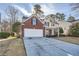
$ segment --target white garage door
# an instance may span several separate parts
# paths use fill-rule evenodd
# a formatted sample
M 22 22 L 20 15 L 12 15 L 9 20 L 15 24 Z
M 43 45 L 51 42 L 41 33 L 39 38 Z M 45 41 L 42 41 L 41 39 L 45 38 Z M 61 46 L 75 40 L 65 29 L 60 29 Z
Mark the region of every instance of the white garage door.
M 43 30 L 41 29 L 24 29 L 24 37 L 43 37 Z

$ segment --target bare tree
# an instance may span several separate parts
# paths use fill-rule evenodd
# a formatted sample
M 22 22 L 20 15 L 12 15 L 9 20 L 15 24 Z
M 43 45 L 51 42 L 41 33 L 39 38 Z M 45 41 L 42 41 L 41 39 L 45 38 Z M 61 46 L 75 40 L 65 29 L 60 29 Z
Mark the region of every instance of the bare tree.
M 17 15 L 18 11 L 18 10 L 11 6 L 9 6 L 6 8 L 6 12 L 9 18 L 11 19 L 12 23 L 15 23 L 18 17 Z
M 10 29 L 12 33 L 12 24 L 14 24 L 18 18 L 18 14 L 17 16 L 18 12 L 18 10 L 11 6 L 8 6 L 6 9 L 6 13 L 9 19 L 10 23 Z

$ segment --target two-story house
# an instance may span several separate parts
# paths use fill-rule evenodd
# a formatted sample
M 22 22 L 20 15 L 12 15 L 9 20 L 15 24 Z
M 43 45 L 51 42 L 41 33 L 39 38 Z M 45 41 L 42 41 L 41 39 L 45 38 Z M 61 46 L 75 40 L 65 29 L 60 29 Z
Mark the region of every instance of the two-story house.
M 60 28 L 64 29 L 63 30 L 63 34 L 62 32 L 63 35 L 68 35 L 69 31 L 68 33 L 70 26 L 73 25 L 69 22 L 64 21 L 66 20 L 60 20 L 59 18 L 55 17 L 56 16 L 52 14 L 47 16 L 46 16 L 44 20 L 44 25 L 45 23 L 44 27 L 45 25 L 45 36 L 53 36 L 57 34 L 58 34 L 59 27 Z
M 70 27 L 71 23 L 67 22 L 63 20 L 59 20 L 59 19 L 54 16 L 56 15 L 49 16 L 49 15 L 44 18 L 39 18 L 39 17 L 35 15 L 32 15 L 26 19 L 23 23 L 23 27 L 22 25 L 23 29 L 22 32 L 23 32 L 23 36 L 26 37 L 40 37 L 49 36 L 53 36 L 57 34 L 58 34 L 59 27 L 61 27 L 62 28 L 64 32 L 63 35 L 67 35 L 68 33 L 68 31 Z

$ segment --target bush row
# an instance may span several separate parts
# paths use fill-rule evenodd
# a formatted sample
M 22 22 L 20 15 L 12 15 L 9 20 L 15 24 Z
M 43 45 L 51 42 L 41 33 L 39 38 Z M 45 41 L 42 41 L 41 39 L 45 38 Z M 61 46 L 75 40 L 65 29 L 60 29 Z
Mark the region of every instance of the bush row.
M 6 32 L 0 32 L 0 38 L 6 38 L 10 36 L 10 33 Z
M 2 32 L 0 32 L 0 38 L 3 39 L 1 38 L 6 38 L 10 36 L 15 36 L 14 33 Z

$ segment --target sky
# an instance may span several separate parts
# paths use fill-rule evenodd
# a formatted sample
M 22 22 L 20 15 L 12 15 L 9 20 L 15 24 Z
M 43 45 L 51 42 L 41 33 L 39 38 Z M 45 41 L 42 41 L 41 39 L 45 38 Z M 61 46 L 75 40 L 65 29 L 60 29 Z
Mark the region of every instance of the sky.
M 70 15 L 71 15 L 76 17 L 77 20 L 79 17 L 77 17 L 75 15 L 71 9 L 72 8 L 70 4 L 66 3 L 42 3 L 40 4 L 39 2 L 39 6 L 40 5 L 42 10 L 44 11 L 44 15 L 53 14 L 57 13 L 57 12 L 66 14 L 65 15 L 66 20 L 65 18 L 66 21 L 68 17 Z M 6 8 L 9 6 L 11 6 L 19 10 L 17 11 L 20 11 L 21 15 L 20 13 L 19 17 L 24 15 L 25 16 L 30 16 L 31 15 L 33 10 L 33 6 L 36 4 L 32 3 L 20 3 L 16 4 L 18 3 L 12 4 L 13 3 L 9 4 L 10 3 L 6 4 L 0 3 L 0 11 L 2 18 L 2 19 L 6 17 L 7 19 Z

